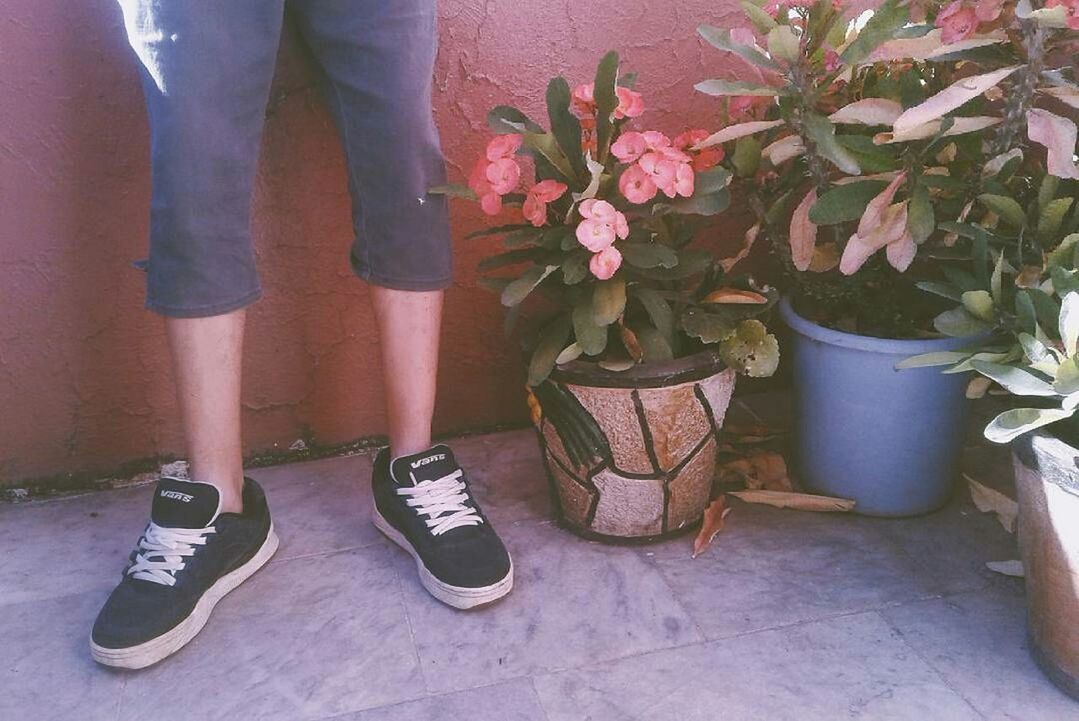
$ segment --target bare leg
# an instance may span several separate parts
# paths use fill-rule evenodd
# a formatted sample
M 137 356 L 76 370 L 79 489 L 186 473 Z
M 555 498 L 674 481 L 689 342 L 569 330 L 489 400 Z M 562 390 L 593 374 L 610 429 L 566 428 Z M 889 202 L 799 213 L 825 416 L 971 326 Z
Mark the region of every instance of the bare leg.
M 222 512 L 238 512 L 242 510 L 243 477 L 240 414 L 241 364 L 245 311 L 241 309 L 224 315 L 200 318 L 168 318 L 166 323 L 190 468 L 190 478 L 211 483 L 220 490 L 222 502 Z
M 392 457 L 412 454 L 430 447 L 432 419 L 435 399 L 443 291 L 418 292 L 403 291 L 371 286 L 371 297 L 379 328 L 384 382 L 389 420 L 389 433 Z

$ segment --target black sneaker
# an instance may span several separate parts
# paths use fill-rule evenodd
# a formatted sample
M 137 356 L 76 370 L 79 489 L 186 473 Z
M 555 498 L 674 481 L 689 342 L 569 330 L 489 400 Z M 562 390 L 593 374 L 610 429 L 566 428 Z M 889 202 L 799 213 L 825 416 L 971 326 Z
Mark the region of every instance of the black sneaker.
M 262 489 L 252 479 L 245 479 L 243 494 L 244 511 L 240 514 L 220 512 L 220 495 L 214 485 L 164 477 L 158 483 L 153 500 L 151 520 L 130 557 L 122 579 L 98 615 L 91 634 L 90 645 L 93 659 L 105 665 L 133 669 L 149 666 L 176 652 L 200 632 L 218 601 L 263 566 L 279 547 Z
M 375 460 L 372 485 L 375 502 L 373 521 L 379 530 L 415 558 L 422 585 L 437 599 L 455 608 L 466 609 L 493 602 L 509 593 L 513 585 L 513 566 L 507 550 L 471 495 L 467 479 L 448 446 L 439 445 L 423 452 L 390 461 L 388 449 L 384 449 Z

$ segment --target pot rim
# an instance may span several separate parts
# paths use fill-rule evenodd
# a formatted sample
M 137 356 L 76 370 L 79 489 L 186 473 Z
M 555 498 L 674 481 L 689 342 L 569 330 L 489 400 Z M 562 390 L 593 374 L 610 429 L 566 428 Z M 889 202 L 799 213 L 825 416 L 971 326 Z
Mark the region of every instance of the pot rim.
M 625 371 L 617 372 L 604 370 L 594 363 L 575 360 L 554 368 L 550 376 L 550 380 L 584 386 L 607 388 L 658 388 L 705 379 L 729 369 L 716 350 L 706 349 L 697 353 L 670 361 L 648 364 L 639 364 Z
M 939 338 L 923 339 L 890 339 L 854 334 L 825 327 L 800 316 L 794 309 L 790 296 L 784 296 L 779 302 L 779 310 L 782 320 L 795 332 L 806 337 L 831 345 L 884 355 L 908 356 L 935 351 L 960 349 L 968 345 L 973 345 L 988 337 L 988 333 L 962 337 L 943 336 Z
M 1057 486 L 1071 494 L 1079 497 L 1079 468 L 1076 463 L 1079 459 L 1079 450 L 1060 438 L 1044 429 L 1036 429 L 1023 434 L 1011 442 L 1011 450 L 1015 458 L 1026 467 L 1036 471 L 1044 483 L 1049 483 Z M 1041 463 L 1040 459 L 1048 460 L 1048 464 Z

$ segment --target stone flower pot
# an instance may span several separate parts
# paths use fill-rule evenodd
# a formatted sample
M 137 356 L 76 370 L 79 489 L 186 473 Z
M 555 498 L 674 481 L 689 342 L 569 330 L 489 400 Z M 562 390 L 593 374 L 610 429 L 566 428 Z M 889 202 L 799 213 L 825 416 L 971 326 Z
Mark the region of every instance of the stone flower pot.
M 727 368 L 716 353 L 708 351 L 662 364 L 642 365 L 621 373 L 605 371 L 594 364 L 575 361 L 556 368 L 542 397 L 559 399 L 543 403 L 542 415 L 534 417 L 558 519 L 563 526 L 589 539 L 612 541 L 651 541 L 690 530 L 698 524 L 709 502 L 716 462 L 717 439 L 735 384 L 735 372 Z M 566 428 L 582 423 L 595 430 L 596 448 L 585 455 L 566 452 Z M 554 405 L 560 406 L 560 413 L 553 412 Z
M 1018 535 L 1024 569 L 1028 603 L 1028 625 L 1032 654 L 1047 676 L 1069 695 L 1079 699 L 1079 451 L 1049 433 L 1035 432 L 1020 437 L 1012 444 L 1019 508 Z

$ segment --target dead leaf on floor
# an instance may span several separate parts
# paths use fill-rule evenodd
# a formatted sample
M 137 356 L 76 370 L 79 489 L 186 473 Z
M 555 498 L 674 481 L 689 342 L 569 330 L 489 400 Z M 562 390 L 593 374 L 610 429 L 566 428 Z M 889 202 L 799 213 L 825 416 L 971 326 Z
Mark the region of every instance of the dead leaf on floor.
M 1017 502 L 1004 494 L 977 481 L 965 473 L 963 477 L 967 480 L 972 501 L 979 511 L 994 513 L 1005 530 L 1011 533 L 1015 533 L 1017 521 L 1018 508 Z
M 966 397 L 969 399 L 979 399 L 984 397 L 989 390 L 992 383 L 991 379 L 981 376 L 977 376 L 969 381 L 966 391 Z
M 762 489 L 777 491 L 792 491 L 793 489 L 784 457 L 779 453 L 772 450 L 753 453 L 721 465 L 717 469 L 717 476 L 722 480 L 730 480 L 732 476 L 744 481 L 747 489 L 753 490 Z
M 1010 560 L 1006 561 L 992 561 L 985 563 L 988 569 L 1000 574 L 1015 577 L 1021 578 L 1025 575 L 1023 566 L 1021 560 Z
M 722 529 L 726 518 L 730 513 L 732 509 L 726 505 L 725 496 L 720 496 L 709 505 L 704 514 L 701 527 L 694 540 L 692 558 L 695 558 L 710 546 L 714 538 Z
M 769 490 L 730 491 L 729 494 L 746 502 L 768 505 L 780 508 L 819 512 L 845 512 L 853 510 L 855 506 L 854 500 L 810 494 Z

